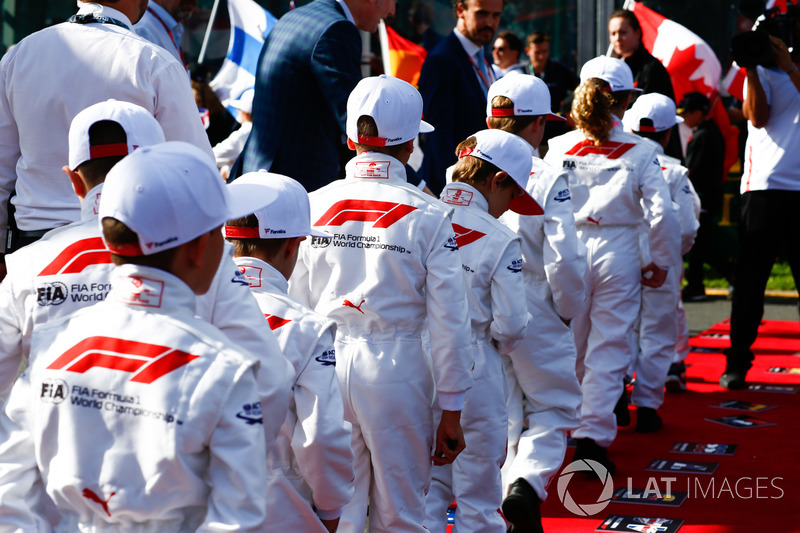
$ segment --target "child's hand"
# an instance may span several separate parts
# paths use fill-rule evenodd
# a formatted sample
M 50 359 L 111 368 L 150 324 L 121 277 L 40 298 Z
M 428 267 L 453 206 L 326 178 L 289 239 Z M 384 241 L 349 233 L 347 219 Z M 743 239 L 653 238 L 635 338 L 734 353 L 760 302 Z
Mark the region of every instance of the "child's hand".
M 641 269 L 642 276 L 641 283 L 646 286 L 657 288 L 663 284 L 667 277 L 668 271 L 660 268 L 653 263 L 651 263 Z
M 436 438 L 436 445 L 432 459 L 433 463 L 439 466 L 452 463 L 465 447 L 465 443 L 462 429 L 460 425 L 460 411 L 443 411 L 440 423 L 437 429 Z

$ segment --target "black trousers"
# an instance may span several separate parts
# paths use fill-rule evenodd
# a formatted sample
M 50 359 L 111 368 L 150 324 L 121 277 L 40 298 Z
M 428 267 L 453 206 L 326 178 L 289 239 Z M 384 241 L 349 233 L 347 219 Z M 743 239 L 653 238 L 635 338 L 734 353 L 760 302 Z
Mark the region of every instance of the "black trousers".
M 729 369 L 747 371 L 754 357 L 750 348 L 757 337 L 757 330 L 764 313 L 764 294 L 769 276 L 783 244 L 796 286 L 800 287 L 800 214 L 800 191 L 767 190 L 747 192 L 741 196 L 740 245 L 740 256 L 737 264 L 736 279 L 731 312 L 731 347 L 725 351 Z

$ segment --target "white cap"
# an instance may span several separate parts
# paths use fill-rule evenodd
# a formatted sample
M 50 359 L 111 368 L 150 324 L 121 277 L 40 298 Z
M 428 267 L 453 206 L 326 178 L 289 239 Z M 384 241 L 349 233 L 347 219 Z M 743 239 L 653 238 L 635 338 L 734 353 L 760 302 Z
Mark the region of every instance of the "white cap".
M 199 148 L 184 142 L 174 141 L 139 149 L 115 165 L 107 175 L 99 208 L 99 221 L 108 216 L 117 219 L 138 235 L 139 245 L 127 245 L 116 248 L 108 246 L 112 253 L 124 256 L 150 255 L 184 244 L 232 219 L 243 217 L 273 202 L 278 195 L 274 190 L 250 185 L 228 190 L 221 179 L 213 159 Z
M 254 96 L 254 88 L 249 88 L 243 92 L 237 100 L 230 102 L 230 106 L 247 113 L 252 113 L 252 109 Z
M 458 155 L 459 159 L 468 156 L 473 156 L 493 164 L 501 170 L 509 174 L 525 193 L 513 198 L 509 207 L 511 211 L 523 215 L 540 215 L 544 212 L 540 205 L 527 192 L 526 187 L 531 173 L 532 163 L 532 158 L 530 145 L 517 136 L 502 130 L 488 129 L 477 132 L 473 135 L 476 139 L 477 143 L 475 147 L 462 150 Z
M 591 78 L 598 78 L 607 82 L 611 88 L 611 92 L 626 91 L 626 90 L 643 91 L 634 86 L 634 81 L 632 72 L 630 68 L 623 60 L 607 56 L 600 56 L 590 60 L 583 65 L 580 74 L 580 79 L 582 83 Z
M 514 76 L 505 76 L 494 82 L 488 90 L 486 113 L 488 117 L 533 116 L 545 115 L 548 120 L 566 121 L 565 118 L 551 112 L 551 102 L 550 93 L 545 82 L 534 76 L 526 74 L 518 74 Z M 514 104 L 514 108 L 492 108 L 492 101 L 497 96 L 503 96 L 511 100 Z
M 626 130 L 637 132 L 661 132 L 669 129 L 679 123 L 685 122 L 683 118 L 677 115 L 675 102 L 667 96 L 657 93 L 648 93 L 638 97 L 631 108 L 625 112 L 622 122 Z M 645 125 L 641 123 L 643 119 L 649 119 Z
M 117 156 L 125 156 L 137 148 L 161 143 L 165 141 L 163 130 L 151 113 L 140 106 L 127 102 L 110 99 L 90 106 L 78 113 L 72 120 L 68 136 L 69 148 L 69 169 L 74 170 L 81 164 L 92 159 Z M 120 143 L 90 146 L 89 130 L 95 123 L 106 120 L 117 122 L 125 131 L 127 138 L 127 144 Z
M 226 187 L 232 192 L 241 187 L 256 187 L 268 190 L 275 193 L 277 200 L 270 205 L 254 211 L 256 217 L 258 221 L 258 227 L 225 226 L 225 234 L 227 238 L 261 239 L 274 239 L 307 236 L 330 238 L 329 234 L 312 229 L 310 223 L 310 204 L 307 192 L 303 186 L 295 180 L 283 175 L 262 171 L 244 174 L 231 183 Z
M 422 120 L 423 104 L 422 97 L 417 89 L 403 80 L 383 74 L 379 76 L 365 78 L 361 80 L 349 95 L 347 106 L 346 132 L 349 139 L 355 143 L 373 146 L 391 146 L 401 144 L 413 139 L 420 133 L 427 133 L 434 130 L 433 126 Z M 378 137 L 358 136 L 357 120 L 364 115 L 372 117 L 377 125 Z M 420 117 L 419 121 L 414 117 Z

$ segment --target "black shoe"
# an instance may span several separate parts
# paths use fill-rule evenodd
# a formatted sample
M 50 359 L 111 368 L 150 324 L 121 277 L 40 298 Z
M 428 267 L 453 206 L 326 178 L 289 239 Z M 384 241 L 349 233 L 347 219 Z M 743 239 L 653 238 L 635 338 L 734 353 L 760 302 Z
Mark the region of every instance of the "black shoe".
M 508 496 L 503 500 L 501 507 L 504 516 L 513 526 L 508 530 L 517 533 L 543 533 L 542 523 L 541 525 L 540 499 L 534 490 L 526 480 L 522 478 L 518 478 L 511 485 Z
M 725 373 L 720 378 L 719 383 L 721 387 L 730 390 L 739 390 L 744 389 L 746 384 L 745 381 L 747 371 L 740 370 L 726 369 Z
M 681 292 L 683 302 L 695 302 L 702 301 L 706 299 L 706 295 L 704 286 L 694 287 L 687 285 Z
M 627 390 L 623 384 L 623 391 L 614 409 L 614 413 L 616 417 L 616 425 L 619 427 L 625 427 L 631 425 L 631 418 L 628 406 Z
M 672 393 L 678 393 L 687 391 L 686 376 L 686 366 L 684 362 L 671 364 L 666 378 L 665 385 L 667 392 Z
M 640 433 L 649 433 L 657 431 L 663 427 L 663 421 L 655 409 L 644 407 L 639 407 L 637 410 L 637 422 L 635 430 Z
M 581 439 L 575 439 L 576 445 L 576 450 L 573 458 L 573 462 L 582 459 L 586 459 L 595 461 L 599 463 L 613 476 L 616 470 L 615 465 L 607 456 L 607 449 L 597 444 L 593 439 L 587 438 Z

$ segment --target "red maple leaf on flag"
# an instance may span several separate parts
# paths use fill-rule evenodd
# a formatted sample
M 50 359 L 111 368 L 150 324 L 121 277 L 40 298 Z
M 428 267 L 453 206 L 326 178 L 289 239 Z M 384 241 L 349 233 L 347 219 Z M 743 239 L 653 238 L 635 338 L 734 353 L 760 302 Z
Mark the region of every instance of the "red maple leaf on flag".
M 716 89 L 706 84 L 703 75 L 692 79 L 695 74 L 703 65 L 703 61 L 697 58 L 695 50 L 696 46 L 694 44 L 683 50 L 676 49 L 671 58 L 667 68 L 672 82 L 676 100 L 678 103 L 687 92 L 699 92 L 711 98 L 716 97 Z

